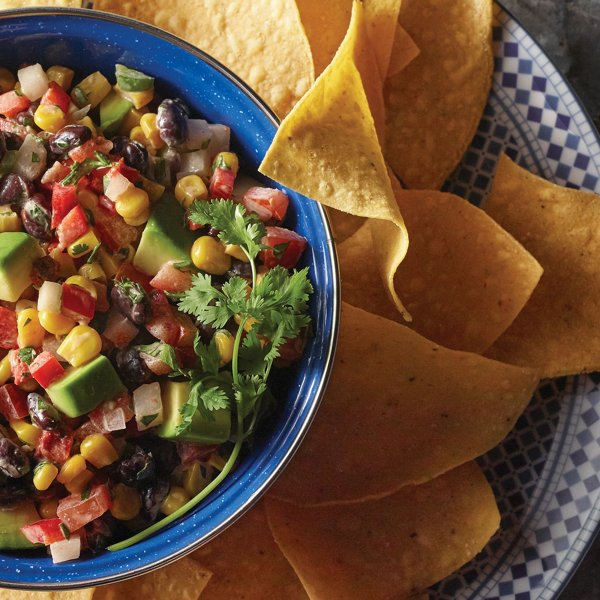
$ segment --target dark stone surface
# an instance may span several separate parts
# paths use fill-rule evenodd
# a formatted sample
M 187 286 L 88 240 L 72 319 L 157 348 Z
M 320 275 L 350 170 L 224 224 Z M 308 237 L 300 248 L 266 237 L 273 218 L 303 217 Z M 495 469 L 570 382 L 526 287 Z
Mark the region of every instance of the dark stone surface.
M 572 84 L 598 127 L 600 123 L 600 0 L 501 0 L 504 6 L 513 14 L 538 42 Z M 600 537 L 594 545 L 559 600 L 600 600 Z

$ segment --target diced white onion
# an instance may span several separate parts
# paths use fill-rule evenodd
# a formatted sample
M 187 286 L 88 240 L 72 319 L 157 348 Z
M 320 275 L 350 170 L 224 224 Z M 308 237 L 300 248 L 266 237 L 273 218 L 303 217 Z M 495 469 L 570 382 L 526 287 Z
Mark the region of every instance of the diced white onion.
M 44 173 L 41 179 L 41 184 L 50 184 L 59 181 L 63 179 L 68 175 L 70 170 L 69 167 L 64 165 L 58 161 L 55 161 L 53 165 L 46 171 Z
M 80 557 L 81 549 L 81 540 L 78 534 L 71 534 L 70 538 L 53 543 L 49 546 L 51 555 L 54 563 L 58 563 L 77 559 Z
M 18 314 L 24 310 L 31 308 L 36 308 L 36 304 L 33 300 L 22 299 L 18 301 L 17 302 L 15 306 L 15 312 Z
M 211 172 L 211 157 L 207 150 L 199 150 L 181 154 L 181 159 L 179 171 L 176 176 L 178 180 L 187 175 L 194 174 L 201 177 L 210 178 Z
M 58 313 L 61 311 L 62 285 L 58 283 L 45 280 L 39 290 L 37 309 L 39 311 L 46 311 L 54 313 Z
M 71 103 L 69 110 L 69 115 L 72 121 L 77 121 L 84 118 L 89 112 L 91 108 L 91 103 L 81 108 L 77 108 L 76 104 Z
M 13 167 L 13 172 L 28 180 L 33 181 L 39 178 L 46 169 L 47 152 L 43 142 L 40 138 L 32 134 L 28 134 L 22 144 L 17 153 L 15 163 Z
M 134 339 L 140 330 L 117 310 L 113 308 L 109 313 L 105 330 L 102 335 L 113 343 L 118 348 L 122 348 L 129 344 Z
M 125 176 L 120 173 L 112 173 L 107 187 L 105 191 L 105 195 L 112 201 L 116 201 L 120 195 L 127 191 L 130 188 L 134 186 Z
M 150 384 L 145 384 L 137 388 L 133 393 L 133 401 L 138 431 L 142 431 L 151 427 L 157 426 L 163 422 L 163 411 L 160 386 L 159 382 L 155 382 Z M 156 416 L 149 422 L 148 417 Z
M 52 335 L 50 336 L 46 336 L 43 341 L 42 350 L 51 354 L 60 362 L 66 362 L 64 358 L 59 355 L 57 351 L 62 342 L 56 336 Z
M 185 142 L 185 147 L 188 151 L 203 149 L 207 148 L 210 143 L 212 136 L 212 134 L 207 121 L 200 119 L 188 119 L 188 136 Z
M 211 155 L 214 156 L 218 153 L 221 152 L 229 151 L 230 143 L 230 128 L 221 124 L 209 124 L 209 128 L 211 133 L 212 139 L 208 149 Z
M 106 432 L 116 431 L 125 429 L 126 427 L 125 415 L 123 409 L 119 407 L 107 412 L 103 416 L 104 428 Z
M 49 87 L 49 81 L 45 72 L 39 63 L 37 63 L 18 70 L 18 78 L 21 88 L 22 93 L 31 101 L 35 101 L 40 99 Z

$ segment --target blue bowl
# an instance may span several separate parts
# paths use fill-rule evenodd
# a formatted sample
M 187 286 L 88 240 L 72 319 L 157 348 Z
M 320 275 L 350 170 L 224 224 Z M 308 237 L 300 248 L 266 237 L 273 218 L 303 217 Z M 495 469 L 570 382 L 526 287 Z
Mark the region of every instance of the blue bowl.
M 331 369 L 339 322 L 339 278 L 335 253 L 327 219 L 320 205 L 287 189 L 291 202 L 289 225 L 310 241 L 304 259 L 315 289 L 311 307 L 314 334 L 301 361 L 282 382 L 278 380 L 276 394 L 281 402 L 281 411 L 237 468 L 212 495 L 187 515 L 149 538 L 127 549 L 54 565 L 50 558 L 40 554 L 0 553 L 0 586 L 35 589 L 62 589 L 98 585 L 136 576 L 176 560 L 222 532 L 256 502 L 285 467 L 306 433 L 318 407 Z M 192 108 L 195 114 L 215 123 L 224 123 L 232 129 L 232 144 L 249 173 L 255 172 L 277 129 L 277 119 L 251 89 L 215 60 L 178 38 L 133 20 L 81 9 L 27 9 L 0 12 L 0 65 L 15 71 L 22 63 L 40 62 L 45 68 L 59 63 L 74 69 L 79 78 L 98 69 L 114 81 L 114 63 L 123 63 L 157 78 L 157 87 L 162 93 L 183 98 Z

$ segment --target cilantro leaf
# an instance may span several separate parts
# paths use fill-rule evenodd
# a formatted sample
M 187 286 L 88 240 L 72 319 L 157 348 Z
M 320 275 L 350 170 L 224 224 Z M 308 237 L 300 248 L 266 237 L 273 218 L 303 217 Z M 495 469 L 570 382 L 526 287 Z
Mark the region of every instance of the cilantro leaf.
M 214 336 L 208 345 L 204 344 L 199 334 L 197 334 L 194 343 L 194 349 L 196 354 L 200 359 L 201 366 L 204 373 L 215 376 L 218 374 L 220 366 L 220 358 L 215 339 Z
M 91 264 L 94 263 L 97 259 L 97 255 L 99 250 L 101 246 L 101 243 L 98 243 L 93 249 L 86 262 L 87 264 Z
M 225 391 L 217 385 L 204 390 L 201 397 L 205 408 L 210 411 L 215 411 L 221 409 L 226 409 L 230 407 L 229 399 Z
M 158 359 L 166 364 L 171 368 L 173 372 L 185 376 L 186 374 L 179 365 L 174 347 L 162 341 L 158 341 L 151 344 L 145 345 L 140 345 L 136 346 L 137 350 Z
M 88 174 L 98 168 L 112 166 L 112 163 L 108 157 L 99 152 L 95 152 L 95 159 L 89 158 L 80 163 L 74 162 L 71 168 L 70 173 L 59 183 L 64 186 L 77 183 L 80 178 Z
M 265 374 L 267 366 L 267 358 L 272 346 L 271 342 L 262 344 L 254 327 L 245 337 L 241 345 L 239 352 L 239 367 L 242 372 L 246 372 L 250 374 Z
M 79 244 L 75 244 L 72 248 L 72 250 L 73 254 L 77 255 L 85 253 L 89 248 L 90 247 L 86 244 L 80 243 Z
M 23 362 L 28 365 L 30 365 L 36 357 L 37 353 L 33 347 L 25 347 L 18 350 L 18 358 Z
M 189 397 L 186 403 L 180 408 L 181 422 L 176 429 L 176 435 L 180 435 L 186 431 L 191 425 L 194 416 L 197 410 L 206 420 L 213 421 L 216 419 L 212 413 L 216 410 L 229 408 L 230 404 L 229 398 L 225 389 L 219 385 L 219 380 L 212 378 L 206 378 L 195 381 L 191 387 Z
M 115 281 L 114 286 L 120 290 L 133 304 L 137 304 L 148 301 L 147 294 L 141 284 L 133 281 L 126 277 L 122 277 L 119 281 Z
M 228 304 L 230 298 L 224 293 L 212 286 L 211 276 L 204 274 L 195 274 L 192 279 L 192 287 L 184 293 L 178 304 L 178 308 L 182 312 L 193 315 L 206 325 L 211 325 L 216 328 L 222 328 L 235 313 Z M 234 288 L 229 288 L 232 293 Z

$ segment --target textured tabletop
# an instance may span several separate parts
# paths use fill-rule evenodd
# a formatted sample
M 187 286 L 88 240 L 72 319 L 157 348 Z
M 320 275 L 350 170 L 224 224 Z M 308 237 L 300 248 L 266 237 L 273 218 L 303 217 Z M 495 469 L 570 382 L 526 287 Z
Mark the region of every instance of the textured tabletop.
M 598 128 L 600 124 L 600 0 L 501 0 L 502 4 L 509 10 L 533 36 L 572 84 Z M 599 537 L 590 552 L 579 568 L 560 600 L 600 600 L 600 539 Z

